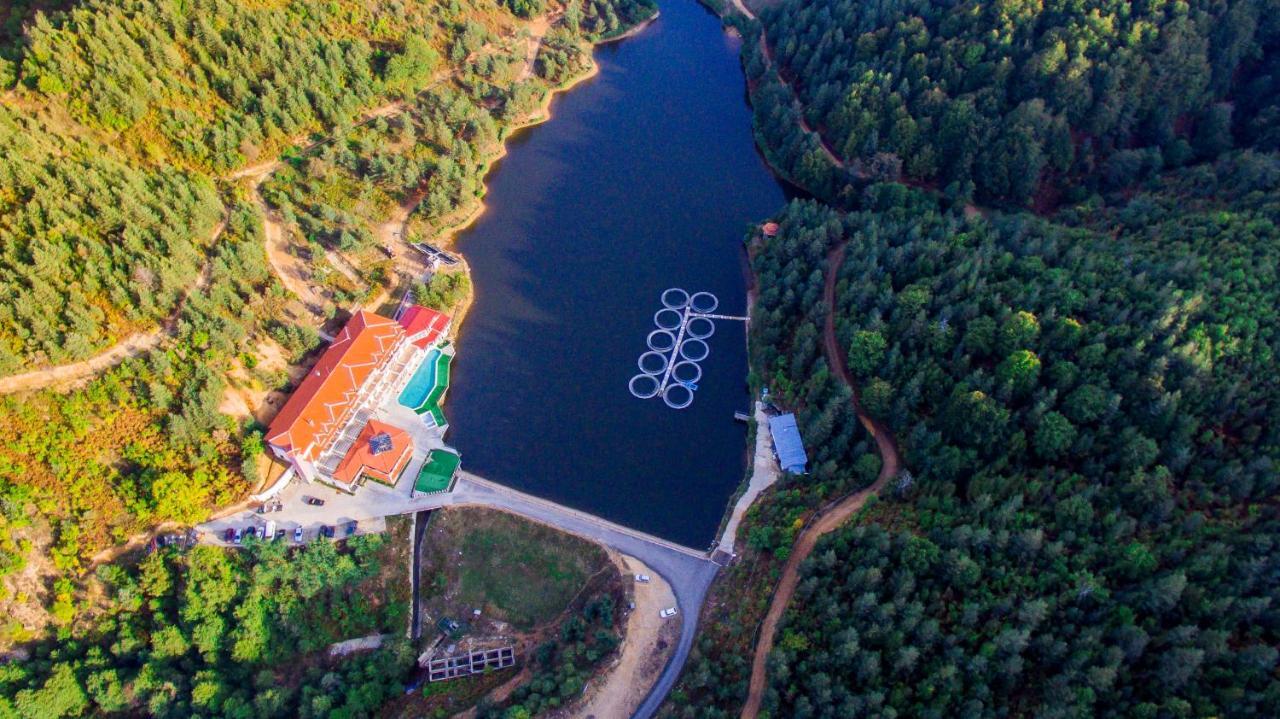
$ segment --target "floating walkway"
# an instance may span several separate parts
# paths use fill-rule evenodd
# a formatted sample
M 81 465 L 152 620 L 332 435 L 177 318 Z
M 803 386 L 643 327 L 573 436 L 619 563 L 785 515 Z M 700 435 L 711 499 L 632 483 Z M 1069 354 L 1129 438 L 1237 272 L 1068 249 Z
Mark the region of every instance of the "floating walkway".
M 679 288 L 669 288 L 661 294 L 662 308 L 656 312 L 653 319 L 656 327 L 646 338 L 648 350 L 641 354 L 637 362 L 640 373 L 632 377 L 628 385 L 629 392 L 639 399 L 661 398 L 668 407 L 681 410 L 691 405 L 702 374 L 701 362 L 709 356 L 709 347 L 705 340 L 715 333 L 715 320 L 749 321 L 749 317 L 717 314 L 718 299 L 708 292 L 689 293 Z
M 425 255 L 431 260 L 436 260 L 448 265 L 454 265 L 458 262 L 457 258 L 434 246 L 426 243 L 411 242 L 409 244 L 412 248 Z

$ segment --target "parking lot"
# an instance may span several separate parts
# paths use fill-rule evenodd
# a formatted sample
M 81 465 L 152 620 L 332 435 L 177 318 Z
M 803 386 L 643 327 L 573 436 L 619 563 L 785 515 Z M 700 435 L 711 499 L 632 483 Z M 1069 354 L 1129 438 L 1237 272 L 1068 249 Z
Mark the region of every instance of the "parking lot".
M 238 529 L 244 532 L 251 528 L 261 528 L 274 521 L 276 531 L 284 530 L 286 542 L 294 543 L 294 529 L 302 527 L 302 544 L 320 538 L 322 527 L 334 527 L 336 538 L 345 538 L 347 526 L 353 521 L 358 522 L 355 534 L 378 533 L 385 531 L 385 516 L 402 513 L 407 495 L 399 495 L 394 489 L 372 483 L 360 488 L 354 496 L 345 494 L 321 484 L 307 484 L 295 481 L 283 490 L 278 497 L 265 503 L 271 511 L 259 513 L 256 508 L 202 524 L 197 529 L 203 542 L 227 545 L 224 536 L 226 529 Z M 324 505 L 310 505 L 303 500 L 311 496 L 324 501 Z

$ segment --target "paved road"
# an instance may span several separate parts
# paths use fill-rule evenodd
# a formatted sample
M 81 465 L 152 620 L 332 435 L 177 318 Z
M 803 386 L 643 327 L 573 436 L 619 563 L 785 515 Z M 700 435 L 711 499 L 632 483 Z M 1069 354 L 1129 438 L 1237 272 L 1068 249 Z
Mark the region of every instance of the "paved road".
M 455 504 L 476 504 L 508 510 L 530 519 L 548 524 L 567 532 L 592 539 L 642 561 L 666 580 L 674 592 L 682 620 L 679 642 L 666 667 L 634 715 L 633 719 L 647 719 L 654 716 L 677 679 L 686 661 L 696 635 L 698 617 L 708 590 L 719 568 L 705 553 L 675 544 L 539 498 L 464 473 L 453 493 Z
M 731 555 L 734 554 L 737 530 L 746 513 L 762 492 L 776 482 L 781 475 L 781 471 L 773 454 L 771 433 L 768 423 L 768 416 L 764 410 L 762 402 L 757 401 L 755 410 L 756 436 L 752 475 L 747 488 L 736 502 L 718 542 L 718 549 Z
M 250 510 L 200 525 L 203 541 L 220 544 L 224 528 L 261 524 L 269 518 L 291 533 L 294 526 L 303 526 L 307 542 L 317 536 L 320 525 L 342 526 L 353 519 L 359 519 L 361 532 L 385 528 L 382 517 L 450 506 L 480 506 L 504 510 L 605 545 L 645 563 L 672 587 L 680 614 L 682 631 L 676 648 L 661 675 L 633 717 L 647 719 L 653 716 L 678 678 L 694 641 L 700 609 L 719 567 L 709 559 L 707 553 L 610 522 L 599 517 L 530 495 L 463 471 L 450 492 L 409 497 L 409 481 L 403 480 L 396 488 L 369 483 L 359 489 L 354 496 L 343 494 L 322 485 L 294 482 L 279 495 L 284 510 L 261 516 Z M 303 503 L 304 496 L 322 497 L 326 504 L 317 507 Z

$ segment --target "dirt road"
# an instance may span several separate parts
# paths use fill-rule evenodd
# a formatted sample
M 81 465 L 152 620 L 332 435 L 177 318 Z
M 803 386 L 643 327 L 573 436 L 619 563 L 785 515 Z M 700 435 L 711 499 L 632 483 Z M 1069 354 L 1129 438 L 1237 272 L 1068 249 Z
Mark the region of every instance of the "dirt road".
M 138 356 L 158 346 L 162 341 L 176 332 L 181 313 L 191 292 L 199 292 L 206 288 L 210 279 L 211 263 L 206 262 L 196 282 L 179 300 L 167 318 L 154 330 L 132 334 L 99 354 L 77 362 L 0 378 L 0 395 L 42 389 L 49 386 L 72 384 L 89 379 L 130 357 Z M 227 225 L 224 219 L 213 230 L 209 239 L 210 246 L 216 243 Z
M 844 383 L 854 391 L 852 402 L 860 422 L 874 438 L 882 461 L 882 467 L 876 481 L 870 486 L 823 508 L 803 530 L 797 538 L 761 627 L 753 659 L 748 698 L 741 715 L 742 719 L 754 719 L 758 715 L 767 681 L 767 661 L 778 625 L 798 585 L 800 565 L 812 552 L 820 538 L 836 529 L 862 508 L 870 497 L 878 493 L 903 467 L 893 436 L 881 423 L 865 414 L 858 403 L 855 386 L 843 352 L 835 336 L 835 291 L 839 270 L 844 258 L 846 246 L 842 243 L 828 254 L 823 297 L 827 312 L 824 325 L 824 350 L 828 363 Z
M 580 707 L 568 712 L 567 716 L 583 719 L 601 719 L 632 716 L 665 665 L 679 637 L 681 616 L 665 619 L 659 616 L 660 610 L 677 605 L 674 594 L 665 580 L 644 563 L 633 557 L 623 555 L 614 557 L 625 581 L 632 582 L 635 574 L 648 575 L 649 583 L 634 583 L 635 609 L 628 615 L 626 632 L 617 662 L 603 678 L 603 682 Z

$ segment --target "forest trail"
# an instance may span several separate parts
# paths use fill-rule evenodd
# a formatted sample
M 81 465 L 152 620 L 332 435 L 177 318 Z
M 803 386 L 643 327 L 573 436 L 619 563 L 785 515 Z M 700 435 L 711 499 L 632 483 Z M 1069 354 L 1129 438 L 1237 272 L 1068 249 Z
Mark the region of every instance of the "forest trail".
M 181 299 L 169 316 L 154 330 L 131 334 L 105 350 L 91 357 L 72 363 L 0 378 L 0 396 L 19 392 L 40 390 L 52 386 L 77 383 L 89 379 L 129 358 L 141 355 L 158 347 L 162 341 L 173 335 L 177 328 L 177 322 L 188 298 L 192 292 L 205 290 L 209 280 L 211 264 L 206 263 L 197 282 Z M 302 298 L 305 304 L 319 315 L 323 306 L 322 302 L 314 305 L 307 299 L 310 293 L 298 291 L 299 285 L 277 265 L 273 250 L 279 250 L 285 234 L 280 223 L 272 218 L 257 192 L 258 186 L 281 165 L 281 158 L 242 168 L 223 177 L 227 180 L 251 178 L 253 192 L 263 213 L 267 240 L 268 255 L 286 287 Z M 403 110 L 404 101 L 395 101 L 372 109 L 363 114 L 358 124 L 363 124 L 379 117 L 387 117 Z M 214 228 L 209 241 L 210 247 L 218 240 L 227 225 L 225 219 Z M 332 138 L 323 138 L 310 143 L 303 148 L 304 152 L 326 142 Z M 289 266 L 287 261 L 280 258 L 285 266 Z
M 255 187 L 253 192 L 255 201 L 263 218 L 266 252 L 270 265 L 287 290 L 296 295 L 309 312 L 323 321 L 325 299 L 310 281 L 310 273 L 304 260 L 289 251 L 288 231 L 281 219 L 277 218 Z
M 529 35 L 527 39 L 527 48 L 524 66 L 517 78 L 517 82 L 522 82 L 533 76 L 537 55 L 542 45 L 544 38 L 551 26 L 555 22 L 562 16 L 563 12 L 556 12 L 540 17 L 532 21 L 529 27 Z
M 141 355 L 158 347 L 162 341 L 174 333 L 182 309 L 191 292 L 206 289 L 211 266 L 207 262 L 195 286 L 185 294 L 169 317 L 157 329 L 132 334 L 97 355 L 72 363 L 0 378 L 0 396 L 87 380 L 131 357 Z M 323 299 L 309 284 L 304 261 L 287 253 L 287 233 L 281 222 L 273 217 L 258 188 L 283 162 L 282 155 L 272 159 L 245 167 L 222 176 L 226 182 L 250 178 L 252 192 L 264 219 L 267 253 L 270 263 L 286 288 L 298 296 L 310 312 L 323 321 Z M 358 126 L 403 112 L 409 104 L 404 100 L 394 100 L 365 111 L 353 125 Z M 548 29 L 559 17 L 560 12 L 546 17 L 535 42 L 531 42 L 529 68 Z M 298 152 L 305 153 L 334 140 L 331 134 L 298 147 Z M 443 71 L 436 74 L 428 87 L 455 76 L 458 71 Z M 401 219 L 393 218 L 380 227 L 380 231 L 393 223 L 403 229 L 408 213 Z M 215 228 L 210 241 L 211 246 L 225 229 L 225 220 Z M 336 268 L 350 277 L 352 268 L 334 262 Z M 398 259 L 412 258 L 411 253 L 398 253 Z M 383 243 L 393 247 L 398 243 Z
M 252 178 L 255 188 L 281 165 L 284 157 L 278 156 L 271 160 L 246 167 L 223 176 L 227 180 L 236 180 L 246 178 Z M 358 127 L 379 118 L 389 117 L 403 111 L 406 107 L 406 101 L 396 100 L 373 108 L 362 113 L 352 127 Z M 286 147 L 296 147 L 301 155 L 333 140 L 333 133 L 300 146 L 296 145 L 306 137 L 299 137 L 287 144 Z
M 25 391 L 33 391 L 52 386 L 80 382 L 91 378 L 128 358 L 140 355 L 157 347 L 163 340 L 176 332 L 180 316 L 190 295 L 206 288 L 210 280 L 211 262 L 206 262 L 194 286 L 184 293 L 166 319 L 154 330 L 132 334 L 97 355 L 72 363 L 0 378 L 0 396 Z M 212 231 L 209 240 L 210 247 L 216 243 L 227 226 L 224 218 Z
M 822 151 L 831 163 L 838 168 L 845 169 L 847 164 L 834 150 L 826 138 L 818 131 L 812 127 L 805 116 L 804 107 L 794 89 L 790 87 L 790 91 L 798 116 L 799 124 L 802 130 L 817 137 Z M 780 81 L 790 86 L 790 82 L 783 76 L 781 69 L 777 69 L 774 59 L 765 34 L 762 27 L 760 34 L 759 44 L 767 65 L 775 68 Z
M 798 94 L 792 90 L 793 101 L 799 114 L 799 122 L 801 129 L 816 136 L 825 155 L 832 164 L 841 169 L 846 169 L 846 163 L 836 152 L 824 136 L 810 125 L 804 114 L 804 106 L 800 103 Z M 760 49 L 768 66 L 775 67 L 775 62 L 764 31 L 761 26 L 759 41 Z M 742 15 L 753 22 L 758 20 L 757 16 L 747 6 L 744 0 L 730 0 L 733 7 Z M 778 77 L 783 83 L 790 84 L 779 70 Z
M 883 424 L 865 414 L 858 403 L 855 385 L 835 334 L 835 290 L 839 271 L 847 246 L 841 243 L 828 254 L 823 299 L 827 309 L 823 332 L 824 350 L 828 363 L 844 383 L 854 392 L 852 402 L 860 422 L 874 438 L 882 461 L 882 467 L 876 480 L 873 484 L 823 508 L 797 537 L 761 627 L 753 658 L 748 697 L 741 715 L 742 719 L 755 719 L 759 713 L 767 680 L 767 661 L 778 625 L 798 585 L 800 565 L 812 552 L 820 538 L 840 527 L 902 470 L 902 463 L 894 440 Z
M 732 4 L 737 10 L 741 14 L 750 20 L 757 20 L 756 15 L 748 8 L 743 0 L 731 0 Z

